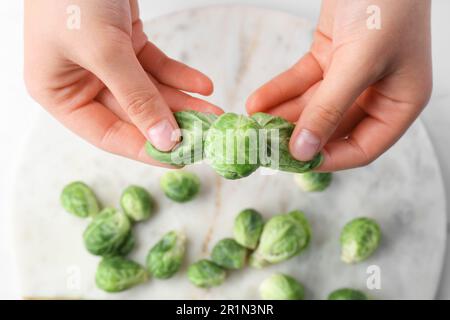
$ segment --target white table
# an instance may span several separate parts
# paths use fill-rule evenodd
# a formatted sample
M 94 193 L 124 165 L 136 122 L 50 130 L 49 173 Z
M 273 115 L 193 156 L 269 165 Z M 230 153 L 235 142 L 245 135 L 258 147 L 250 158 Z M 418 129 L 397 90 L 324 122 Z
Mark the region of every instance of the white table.
M 15 290 L 14 261 L 11 242 L 12 235 L 9 227 L 8 205 L 13 177 L 14 168 L 20 147 L 26 136 L 26 132 L 33 122 L 33 111 L 39 107 L 27 96 L 22 79 L 22 1 L 6 1 L 0 8 L 0 29 L 3 46 L 0 55 L 2 66 L 0 76 L 0 89 L 3 106 L 0 119 L 0 213 L 2 221 L 0 225 L 0 273 L 1 277 L 0 298 L 5 299 L 19 298 Z M 448 40 L 448 31 L 450 27 L 450 1 L 444 0 L 433 0 L 434 92 L 429 106 L 422 115 L 435 147 L 441 165 L 447 192 L 447 201 L 450 200 L 450 165 L 446 159 L 450 159 L 450 150 L 448 146 L 450 115 L 450 92 L 449 88 L 450 76 L 450 44 Z M 219 4 L 247 4 L 282 10 L 305 17 L 311 20 L 317 19 L 320 5 L 319 1 L 303 0 L 280 0 L 276 1 L 264 0 L 219 1 L 207 0 L 192 0 L 188 2 L 183 0 L 172 0 L 163 2 L 141 1 L 141 15 L 144 20 L 170 12 L 191 7 Z M 450 240 L 448 246 L 448 252 L 438 297 L 442 299 L 450 299 Z

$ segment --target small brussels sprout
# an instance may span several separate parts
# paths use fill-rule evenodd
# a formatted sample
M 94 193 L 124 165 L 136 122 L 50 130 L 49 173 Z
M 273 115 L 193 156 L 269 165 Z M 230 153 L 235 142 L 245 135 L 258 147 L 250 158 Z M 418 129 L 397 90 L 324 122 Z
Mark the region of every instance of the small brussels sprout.
M 125 256 L 129 254 L 134 249 L 136 242 L 136 240 L 132 232 L 130 231 L 127 236 L 117 253 L 120 256 Z
M 104 257 L 97 268 L 96 277 L 96 283 L 99 288 L 107 292 L 120 292 L 145 282 L 148 280 L 148 275 L 144 267 L 133 261 L 117 256 L 115 257 Z
M 296 174 L 295 176 L 295 180 L 302 190 L 306 192 L 319 192 L 323 191 L 331 184 L 332 178 L 332 174 L 330 173 L 306 172 L 308 173 Z
M 121 202 L 121 206 L 125 214 L 129 217 L 131 221 L 136 222 L 145 220 L 149 218 L 153 212 L 154 206 L 154 201 L 152 197 L 147 190 L 141 187 L 137 186 L 130 186 L 126 188 L 122 194 L 120 202 Z
M 180 128 L 182 136 L 182 140 L 176 148 L 170 152 L 163 152 L 158 150 L 148 141 L 146 145 L 146 151 L 150 157 L 160 162 L 177 166 L 181 166 L 195 163 L 203 159 L 203 154 L 204 136 L 206 132 L 210 127 L 213 122 L 217 119 L 217 115 L 202 113 L 195 111 L 182 111 L 174 113 L 175 118 Z
M 91 188 L 82 182 L 73 182 L 66 186 L 63 190 L 60 197 L 60 201 L 63 207 L 66 211 L 75 215 L 79 217 L 84 218 L 98 214 L 100 210 L 98 201 L 94 193 Z
M 189 267 L 187 272 L 189 280 L 196 286 L 203 288 L 208 288 L 221 285 L 225 281 L 226 275 L 226 271 L 222 268 L 214 263 L 208 260 L 203 259 L 193 264 Z
M 214 263 L 224 268 L 229 269 L 240 269 L 244 267 L 246 261 L 247 253 L 247 249 L 239 244 L 233 239 L 222 239 L 215 245 L 212 251 L 211 258 Z
M 260 151 L 260 160 L 261 166 L 289 172 L 302 173 L 310 171 L 320 166 L 323 160 L 323 156 L 319 153 L 312 161 L 299 161 L 292 157 L 289 150 L 289 145 L 290 139 L 295 127 L 294 124 L 287 121 L 282 118 L 263 113 L 256 113 L 251 116 L 264 130 L 266 141 L 266 150 L 265 154 Z
M 263 300 L 304 300 L 304 288 L 302 284 L 292 277 L 287 275 L 277 273 L 264 280 L 260 287 L 260 295 Z
M 102 256 L 119 254 L 119 252 L 129 236 L 131 229 L 131 224 L 126 215 L 111 208 L 105 209 L 94 218 L 85 231 L 83 235 L 85 247 L 91 254 Z
M 218 174 L 227 179 L 239 179 L 250 175 L 259 168 L 258 151 L 258 135 L 260 127 L 256 121 L 251 118 L 245 116 L 232 113 L 227 113 L 222 115 L 213 123 L 206 136 L 205 143 L 205 157 Z
M 358 290 L 347 288 L 342 288 L 344 289 L 340 289 L 336 290 L 329 294 L 328 299 L 329 300 L 368 300 L 368 298 L 366 294 Z
M 163 191 L 167 197 L 175 201 L 180 203 L 189 201 L 193 199 L 198 193 L 200 189 L 200 180 L 196 174 L 189 172 L 183 171 L 177 170 L 179 171 L 170 171 L 165 174 L 161 179 L 160 184 Z
M 361 217 L 353 220 L 346 224 L 343 229 L 340 236 L 341 250 L 341 260 L 346 263 L 355 263 L 360 262 L 368 258 L 376 250 L 379 245 L 381 236 L 381 230 L 377 222 L 371 218 Z
M 234 222 L 234 235 L 236 242 L 245 247 L 253 250 L 257 247 L 263 228 L 264 223 L 263 218 L 260 213 L 255 210 L 251 209 L 245 209 L 239 213 Z
M 265 225 L 257 248 L 250 258 L 250 263 L 253 267 L 260 268 L 270 264 L 279 263 L 299 254 L 308 246 L 312 234 L 310 226 L 304 214 L 300 211 L 293 211 L 287 214 L 278 215 L 271 218 Z
M 172 277 L 180 268 L 184 259 L 186 239 L 184 233 L 172 231 L 163 236 L 163 237 L 148 253 L 146 261 L 147 268 L 150 274 L 159 279 L 166 279 Z

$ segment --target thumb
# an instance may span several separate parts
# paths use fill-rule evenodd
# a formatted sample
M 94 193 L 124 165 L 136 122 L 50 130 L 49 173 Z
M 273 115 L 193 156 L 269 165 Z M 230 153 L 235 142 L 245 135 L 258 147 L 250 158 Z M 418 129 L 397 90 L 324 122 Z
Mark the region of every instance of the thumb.
M 309 161 L 319 152 L 327 142 L 342 120 L 345 113 L 364 90 L 369 86 L 370 80 L 369 72 L 365 72 L 362 68 L 358 68 L 353 64 L 339 62 L 331 65 L 324 79 L 301 114 L 291 139 L 290 144 L 290 151 L 295 158 L 301 161 Z
M 109 89 L 129 117 L 131 121 L 154 146 L 161 151 L 169 151 L 176 145 L 180 138 L 178 125 L 170 109 L 148 76 L 138 60 L 131 43 L 129 45 L 115 46 L 108 49 L 102 48 L 103 54 L 99 54 L 90 65 L 90 69 Z

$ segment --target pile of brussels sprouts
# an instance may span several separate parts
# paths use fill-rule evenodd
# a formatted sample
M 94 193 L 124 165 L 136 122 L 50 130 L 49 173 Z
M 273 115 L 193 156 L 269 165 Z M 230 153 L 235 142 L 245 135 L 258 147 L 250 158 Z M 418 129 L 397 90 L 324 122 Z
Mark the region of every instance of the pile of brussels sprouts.
M 161 162 L 177 166 L 182 166 L 206 159 L 218 174 L 228 179 L 238 179 L 248 176 L 261 166 L 296 173 L 294 177 L 299 187 L 306 192 L 322 192 L 332 183 L 332 173 L 318 173 L 310 171 L 320 165 L 323 157 L 319 154 L 312 161 L 302 162 L 292 158 L 289 152 L 289 140 L 295 126 L 279 117 L 260 113 L 247 117 L 229 113 L 219 116 L 189 111 L 174 113 L 182 131 L 183 141 L 171 152 L 160 152 L 148 142 L 146 149 L 150 156 Z M 176 274 L 182 267 L 186 250 L 186 236 L 183 232 L 172 230 L 165 234 L 149 251 L 144 266 L 127 258 L 137 243 L 133 234 L 133 225 L 150 219 L 155 210 L 155 200 L 147 190 L 139 186 L 130 186 L 123 191 L 120 200 L 121 211 L 114 208 L 102 208 L 93 190 L 83 182 L 73 182 L 64 188 L 60 197 L 61 204 L 66 211 L 81 218 L 89 218 L 90 222 L 83 235 L 84 244 L 88 252 L 101 258 L 97 269 L 95 281 L 98 287 L 107 292 L 120 292 L 145 282 L 150 278 L 167 279 Z M 209 288 L 221 285 L 226 279 L 228 272 L 246 267 L 262 268 L 285 261 L 299 255 L 307 249 L 312 237 L 312 229 L 304 213 L 298 210 L 276 215 L 265 221 L 260 213 L 253 209 L 245 209 L 235 217 L 233 230 L 234 238 L 225 238 L 215 244 L 208 259 L 202 259 L 190 265 L 187 270 L 187 276 L 191 283 L 200 288 Z M 361 262 L 373 254 L 380 242 L 381 230 L 377 222 L 369 218 L 361 217 L 348 222 L 342 230 L 340 240 L 342 261 L 351 264 Z M 165 195 L 172 200 L 181 203 L 192 200 L 200 191 L 200 180 L 194 173 L 177 170 L 168 172 L 161 178 L 160 185 Z M 304 299 L 305 291 L 301 283 L 289 275 L 274 273 L 260 284 L 261 299 L 299 300 Z M 362 292 L 348 287 L 331 292 L 327 299 L 334 300 L 364 300 L 368 297 Z
M 154 159 L 164 163 L 176 166 L 185 166 L 205 159 L 218 174 L 225 178 L 234 180 L 246 177 L 256 171 L 260 166 L 288 172 L 299 173 L 309 172 L 319 166 L 322 161 L 322 155 L 318 154 L 313 160 L 305 162 L 294 159 L 289 152 L 289 141 L 295 126 L 282 118 L 262 113 L 257 113 L 249 117 L 232 113 L 226 113 L 220 116 L 192 111 L 175 112 L 175 117 L 182 132 L 182 140 L 175 149 L 170 152 L 160 152 L 149 141 L 146 146 L 147 153 Z
M 155 209 L 155 201 L 147 190 L 139 186 L 130 186 L 123 191 L 120 200 L 121 211 L 114 208 L 102 208 L 93 190 L 83 182 L 73 182 L 64 188 L 60 197 L 61 204 L 66 211 L 81 218 L 90 218 L 90 222 L 83 234 L 83 239 L 85 247 L 89 253 L 102 257 L 97 269 L 95 281 L 98 287 L 107 292 L 118 292 L 123 291 L 147 281 L 150 276 L 160 279 L 166 279 L 172 277 L 182 266 L 186 248 L 186 238 L 183 232 L 177 231 L 171 231 L 166 234 L 149 251 L 144 266 L 125 257 L 135 248 L 135 238 L 133 234 L 133 226 L 137 223 L 148 220 L 153 214 Z M 165 174 L 161 179 L 161 188 L 167 197 L 177 202 L 185 202 L 193 199 L 198 193 L 200 189 L 200 181 L 195 174 L 183 171 L 173 171 Z

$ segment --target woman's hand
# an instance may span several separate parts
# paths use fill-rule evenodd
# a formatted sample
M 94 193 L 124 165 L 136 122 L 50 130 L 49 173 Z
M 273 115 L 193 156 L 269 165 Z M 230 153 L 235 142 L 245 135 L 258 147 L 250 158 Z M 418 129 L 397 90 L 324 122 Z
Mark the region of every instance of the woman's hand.
M 325 160 L 319 171 L 333 171 L 367 165 L 381 155 L 397 141 L 417 117 L 427 103 L 432 90 L 432 78 L 430 28 L 430 0 L 362 0 L 358 1 L 342 0 L 324 0 L 320 17 L 311 50 L 294 66 L 257 90 L 248 100 L 247 109 L 249 113 L 264 111 L 298 123 L 291 139 L 290 150 L 295 158 L 306 161 L 322 150 Z M 380 9 L 381 29 L 370 29 L 367 24 L 370 13 L 367 9 L 374 5 Z
M 144 145 L 148 139 L 161 151 L 170 151 L 179 139 L 179 129 L 171 111 L 190 109 L 206 112 L 221 113 L 220 109 L 208 103 L 185 94 L 180 90 L 208 95 L 213 91 L 212 81 L 203 74 L 169 58 L 150 42 L 143 31 L 143 26 L 140 20 L 137 0 L 124 1 L 86 0 L 69 1 L 63 0 L 25 0 L 25 80 L 30 94 L 64 125 L 89 142 L 107 151 L 152 164 L 158 164 L 146 155 Z M 67 10 L 74 3 L 80 10 L 80 28 L 70 29 L 67 24 L 69 17 Z

